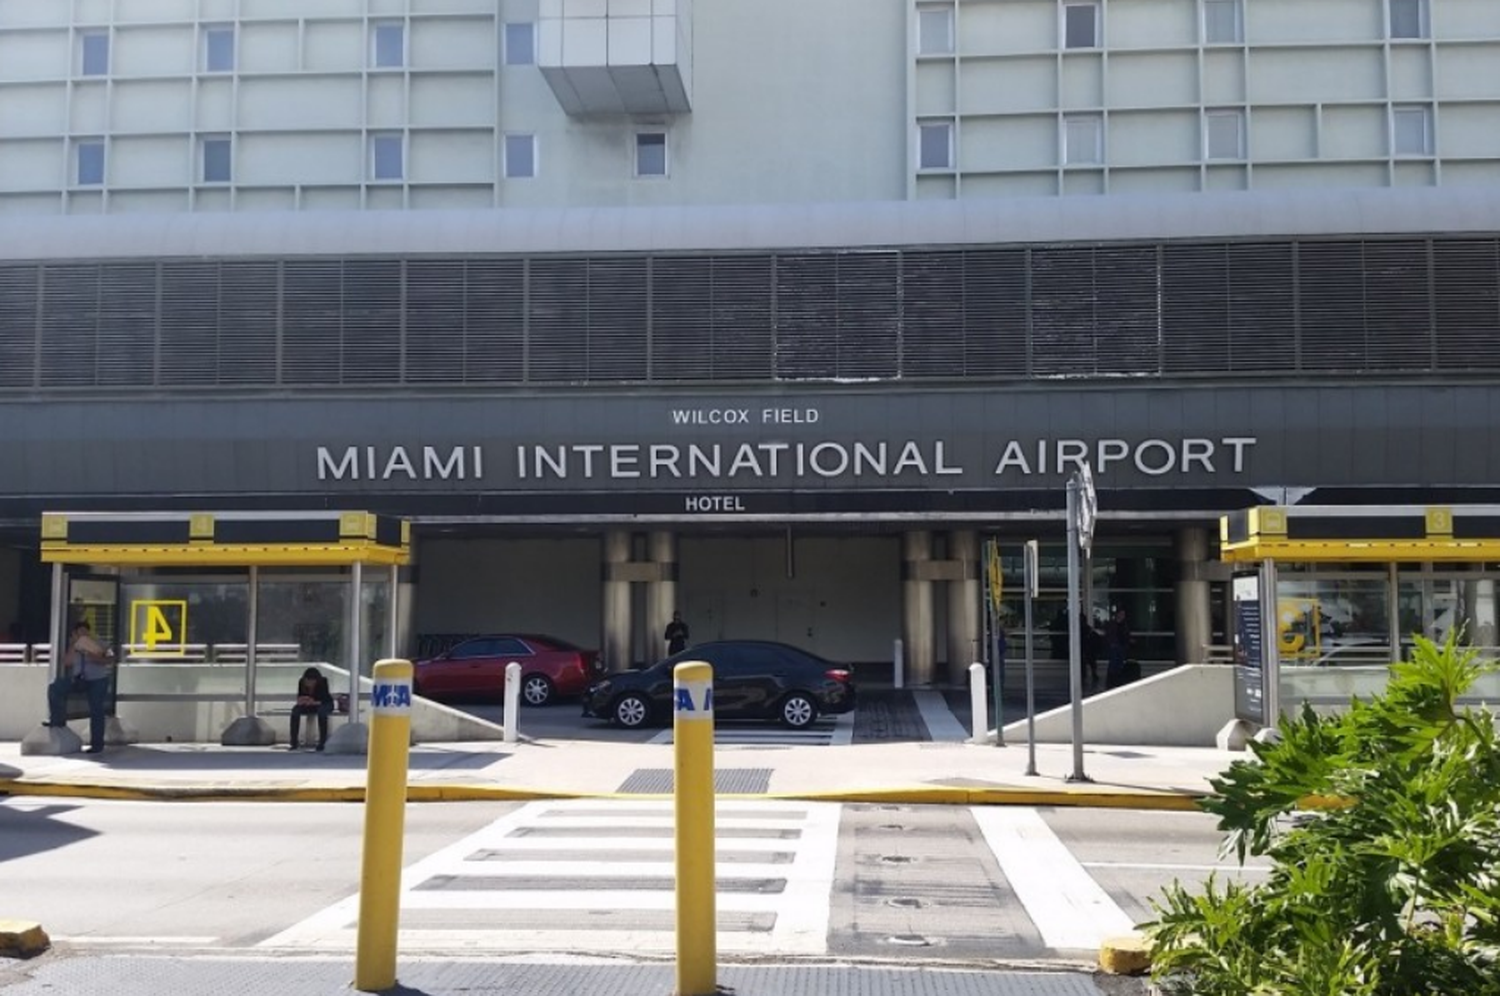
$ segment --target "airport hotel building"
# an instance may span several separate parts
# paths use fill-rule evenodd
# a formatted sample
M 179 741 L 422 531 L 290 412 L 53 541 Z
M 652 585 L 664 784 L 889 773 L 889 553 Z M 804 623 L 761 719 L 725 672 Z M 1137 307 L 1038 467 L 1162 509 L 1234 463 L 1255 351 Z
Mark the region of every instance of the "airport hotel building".
M 1199 660 L 1224 639 L 1227 566 L 1218 561 L 1219 516 L 1259 504 L 1482 505 L 1500 497 L 1500 2 L 1472 0 L 0 0 L 0 611 L 24 639 L 45 639 L 51 577 L 39 558 L 42 511 L 372 510 L 411 521 L 413 558 L 391 626 L 410 655 L 460 633 L 541 630 L 602 649 L 614 666 L 655 658 L 674 607 L 699 639 L 781 638 L 843 662 L 890 663 L 901 639 L 908 681 L 949 683 L 984 651 L 981 564 L 987 539 L 999 540 L 1012 660 L 1021 652 L 1021 543 L 1041 541 L 1036 654 L 1052 655 L 1047 627 L 1064 602 L 1064 485 L 1082 464 L 1091 467 L 1100 506 L 1087 592 L 1094 613 L 1123 606 L 1147 667 Z M 1470 638 L 1494 645 L 1497 564 L 1439 567 L 1323 565 L 1291 578 L 1332 629 L 1354 638 L 1467 623 Z M 126 571 L 76 579 L 73 602 L 144 590 L 193 606 L 185 637 L 197 644 L 243 639 L 244 574 Z M 338 661 L 344 589 L 335 573 L 291 570 L 263 581 L 261 635 Z

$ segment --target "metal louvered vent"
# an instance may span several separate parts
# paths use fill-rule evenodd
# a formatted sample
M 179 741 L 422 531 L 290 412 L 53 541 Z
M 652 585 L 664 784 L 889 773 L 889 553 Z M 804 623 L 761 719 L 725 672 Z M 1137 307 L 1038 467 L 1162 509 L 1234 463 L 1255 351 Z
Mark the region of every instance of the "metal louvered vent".
M 817 255 L 785 255 L 776 260 L 776 323 L 775 378 L 783 380 L 824 379 L 834 376 L 838 362 L 838 312 L 837 287 L 838 257 L 833 254 Z
M 711 268 L 712 302 L 709 314 L 712 355 L 711 377 L 718 381 L 765 381 L 773 378 L 775 359 L 775 309 L 773 303 L 774 266 L 772 256 L 736 258 L 715 258 Z
M 97 345 L 99 267 L 88 265 L 44 266 L 42 274 L 41 324 L 45 347 L 41 359 L 41 386 L 46 387 L 94 386 L 99 383 Z
M 531 261 L 529 278 L 530 296 L 527 381 L 565 383 L 586 381 L 589 368 L 588 345 L 589 279 L 587 259 L 549 259 Z
M 155 378 L 155 326 L 157 310 L 156 266 L 150 263 L 106 264 L 100 268 L 99 289 L 98 358 L 99 384 L 103 386 L 150 386 Z
M 662 381 L 707 380 L 712 378 L 715 342 L 712 321 L 713 285 L 712 280 L 713 260 L 705 258 L 664 258 L 653 261 L 651 277 L 651 296 L 653 315 L 650 366 L 651 379 Z
M 464 382 L 474 384 L 497 383 L 518 383 L 525 380 L 527 355 L 525 301 L 526 265 L 523 261 L 470 261 L 465 266 L 464 295 Z
M 219 352 L 218 382 L 227 385 L 252 385 L 276 382 L 278 372 L 279 314 L 278 300 L 280 267 L 275 262 L 225 262 L 220 269 Z
M 1028 283 L 1029 255 L 1025 250 L 970 251 L 964 253 L 962 259 L 964 352 L 962 369 L 956 376 L 981 378 L 990 377 L 1024 377 L 1031 371 L 1034 346 L 1028 327 Z
M 1032 251 L 1032 369 L 1037 376 L 1083 376 L 1097 374 L 1095 302 L 1092 253 L 1089 249 L 1049 248 Z
M 1226 247 L 1219 245 L 1166 246 L 1162 252 L 1161 271 L 1163 309 L 1162 318 L 1162 368 L 1165 373 L 1225 373 L 1232 369 L 1229 300 L 1229 267 Z
M 282 382 L 289 384 L 337 384 L 343 381 L 341 342 L 342 336 L 342 266 L 338 260 L 297 260 L 284 263 L 283 284 L 283 343 Z
M 1456 240 L 1436 243 L 1433 248 L 1435 332 L 1433 338 L 1435 365 L 1438 370 L 1500 369 L 1500 240 Z
M 219 366 L 217 324 L 218 320 L 219 264 L 211 262 L 197 263 L 174 263 L 161 266 L 161 325 L 158 351 L 158 379 L 161 386 L 189 387 L 215 383 Z
M 402 262 L 393 260 L 350 260 L 343 265 L 342 382 L 346 384 L 396 384 L 401 382 L 402 349 L 403 287 Z
M 33 386 L 36 374 L 37 311 L 38 299 L 38 268 L 29 266 L 0 266 L 0 388 L 28 388 Z
M 899 287 L 900 257 L 894 252 L 841 255 L 837 257 L 837 313 L 835 366 L 820 376 L 850 379 L 892 379 L 899 375 L 901 317 Z
M 589 309 L 588 320 L 587 379 L 592 382 L 625 381 L 639 382 L 647 379 L 647 330 L 649 326 L 647 260 L 642 257 L 614 260 L 591 260 L 588 267 Z
M 976 248 L 699 256 L 612 255 L 607 257 L 227 260 L 6 265 L 0 268 L 0 391 L 209 387 L 277 388 L 304 385 L 435 385 L 729 383 L 818 380 L 997 380 L 1104 377 L 1237 377 L 1245 375 L 1500 372 L 1500 239 L 1400 239 Z

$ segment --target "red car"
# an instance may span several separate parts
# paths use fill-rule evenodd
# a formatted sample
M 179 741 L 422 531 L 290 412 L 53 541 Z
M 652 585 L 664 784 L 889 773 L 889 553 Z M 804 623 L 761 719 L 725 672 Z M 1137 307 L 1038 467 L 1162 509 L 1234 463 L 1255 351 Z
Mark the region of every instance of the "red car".
M 560 696 L 577 696 L 605 672 L 597 651 L 582 649 L 564 640 L 539 634 L 505 634 L 476 637 L 460 642 L 436 657 L 416 662 L 414 680 L 416 694 L 439 701 L 480 700 L 503 700 L 506 666 L 513 661 L 521 664 L 521 702 L 533 706 L 546 705 Z

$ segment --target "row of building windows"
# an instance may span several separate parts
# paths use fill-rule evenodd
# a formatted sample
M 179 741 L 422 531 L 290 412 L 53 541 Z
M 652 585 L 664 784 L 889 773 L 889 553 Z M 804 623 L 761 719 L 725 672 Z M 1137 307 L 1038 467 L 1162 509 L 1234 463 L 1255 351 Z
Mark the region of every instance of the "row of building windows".
M 1101 114 L 1069 114 L 1062 118 L 1058 136 L 1060 162 L 1065 165 L 1102 165 L 1105 161 L 1105 121 Z M 1245 111 L 1236 108 L 1206 110 L 1202 117 L 1202 156 L 1207 161 L 1241 161 L 1247 158 L 1247 132 Z M 1432 109 L 1425 105 L 1404 105 L 1391 107 L 1389 143 L 1392 155 L 1421 157 L 1433 155 Z M 942 171 L 956 168 L 955 122 L 948 120 L 923 120 L 918 125 L 918 166 L 925 171 Z
M 200 30 L 200 65 L 206 73 L 230 73 L 237 69 L 237 33 L 234 25 L 204 25 Z M 369 67 L 376 69 L 401 69 L 408 65 L 406 25 L 398 22 L 371 24 L 370 35 Z M 78 51 L 80 76 L 107 76 L 110 72 L 111 33 L 106 30 L 87 30 L 80 33 Z M 532 22 L 508 22 L 502 27 L 504 62 L 509 65 L 536 65 L 536 25 Z
M 367 174 L 372 181 L 401 181 L 406 179 L 406 139 L 402 133 L 377 133 L 369 136 Z M 234 183 L 233 139 L 226 136 L 203 136 L 198 139 L 198 175 L 202 184 Z M 503 136 L 502 155 L 502 175 L 509 180 L 537 177 L 539 166 L 537 135 L 512 133 Z M 102 138 L 83 138 L 72 141 L 76 186 L 100 186 L 106 183 L 106 141 Z M 635 175 L 643 178 L 664 177 L 668 175 L 667 136 L 665 132 L 642 132 L 635 135 L 634 161 Z
M 1091 49 L 1103 46 L 1103 0 L 1061 0 L 1058 23 L 1058 47 L 1064 49 Z M 1244 0 L 1200 0 L 1200 37 L 1203 44 L 1242 44 L 1244 40 Z M 955 52 L 956 39 L 954 2 L 921 4 L 918 9 L 918 54 L 923 55 L 949 55 Z M 1429 38 L 1428 0 L 1385 0 L 1387 37 L 1394 40 L 1414 40 Z

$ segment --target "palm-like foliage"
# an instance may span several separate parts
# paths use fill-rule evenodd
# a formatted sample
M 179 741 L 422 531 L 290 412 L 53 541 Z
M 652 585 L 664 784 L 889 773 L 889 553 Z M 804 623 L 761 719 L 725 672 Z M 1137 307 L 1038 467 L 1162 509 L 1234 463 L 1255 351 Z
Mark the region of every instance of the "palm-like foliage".
M 1283 719 L 1279 741 L 1251 744 L 1255 760 L 1237 762 L 1213 784 L 1217 794 L 1203 805 L 1219 818 L 1227 853 L 1268 857 L 1274 865 L 1263 884 L 1209 882 L 1200 895 L 1174 884 L 1155 905 L 1157 919 L 1145 927 L 1155 943 L 1153 974 L 1165 993 L 1220 996 L 1500 996 L 1500 761 L 1495 722 L 1488 710 L 1460 711 L 1456 702 L 1489 667 L 1451 637 L 1441 646 L 1420 638 L 1411 662 L 1394 665 L 1386 692 L 1330 718 L 1305 707 L 1300 717 Z M 1318 813 L 1313 819 L 1291 819 L 1310 806 Z

